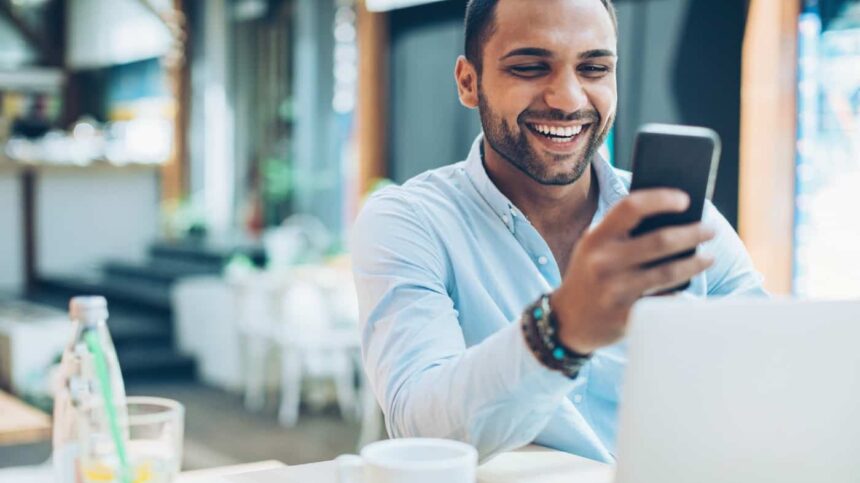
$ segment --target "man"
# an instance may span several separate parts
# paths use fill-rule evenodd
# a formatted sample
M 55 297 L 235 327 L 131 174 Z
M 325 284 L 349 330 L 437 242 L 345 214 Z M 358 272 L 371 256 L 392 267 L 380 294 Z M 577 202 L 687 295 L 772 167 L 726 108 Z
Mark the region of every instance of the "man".
M 458 58 L 455 73 L 460 100 L 466 107 L 479 109 L 484 132 L 476 141 L 466 161 L 421 174 L 401 187 L 386 188 L 369 199 L 354 228 L 354 266 L 361 312 L 365 369 L 383 410 L 391 437 L 447 437 L 474 444 L 483 458 L 533 442 L 608 462 L 614 458 L 620 378 L 626 360 L 623 336 L 631 306 L 646 293 L 657 293 L 692 278 L 689 295 L 763 294 L 760 279 L 735 232 L 709 202 L 701 224 L 668 228 L 632 239 L 628 234 L 642 219 L 656 213 L 683 211 L 689 200 L 681 191 L 649 190 L 628 195 L 629 173 L 614 170 L 596 153 L 613 123 L 616 106 L 616 22 L 611 0 L 471 0 L 466 13 L 466 56 Z M 701 245 L 696 256 L 651 269 L 645 263 Z

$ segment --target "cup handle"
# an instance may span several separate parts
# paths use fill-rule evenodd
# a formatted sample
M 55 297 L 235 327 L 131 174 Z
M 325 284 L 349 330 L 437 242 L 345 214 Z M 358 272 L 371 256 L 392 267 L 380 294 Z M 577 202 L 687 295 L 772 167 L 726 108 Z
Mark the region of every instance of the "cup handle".
M 339 483 L 363 483 L 363 477 L 364 461 L 360 456 L 352 454 L 338 456 L 335 460 L 338 467 L 338 479 Z

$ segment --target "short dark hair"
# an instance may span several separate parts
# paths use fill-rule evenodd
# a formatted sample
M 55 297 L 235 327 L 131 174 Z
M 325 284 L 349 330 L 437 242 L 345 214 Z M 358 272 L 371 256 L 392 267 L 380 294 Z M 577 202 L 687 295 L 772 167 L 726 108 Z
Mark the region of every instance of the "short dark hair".
M 482 63 L 483 46 L 495 31 L 495 11 L 499 0 L 469 0 L 466 7 L 465 22 L 465 56 L 480 71 Z M 600 0 L 608 12 L 617 31 L 617 15 L 612 0 Z

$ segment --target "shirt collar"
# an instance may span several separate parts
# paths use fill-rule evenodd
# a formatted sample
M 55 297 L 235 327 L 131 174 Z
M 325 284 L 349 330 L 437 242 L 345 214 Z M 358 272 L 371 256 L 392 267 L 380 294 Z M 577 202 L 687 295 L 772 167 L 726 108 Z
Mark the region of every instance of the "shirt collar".
M 515 224 L 512 220 L 516 217 L 524 217 L 512 202 L 496 187 L 487 174 L 481 154 L 483 137 L 481 133 L 473 143 L 465 165 L 466 173 L 479 194 L 513 234 Z M 608 208 L 614 205 L 629 193 L 624 182 L 614 169 L 600 154 L 596 154 L 592 162 L 598 185 L 599 195 L 599 206 L 594 218 L 595 222 L 599 221 Z

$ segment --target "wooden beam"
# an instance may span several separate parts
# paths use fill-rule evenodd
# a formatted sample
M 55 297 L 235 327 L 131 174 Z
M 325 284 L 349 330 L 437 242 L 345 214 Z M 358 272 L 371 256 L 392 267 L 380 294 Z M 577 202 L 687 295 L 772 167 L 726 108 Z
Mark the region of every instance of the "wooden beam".
M 797 48 L 800 1 L 772 0 L 751 0 L 743 49 L 742 73 L 741 144 L 739 187 L 739 232 L 757 268 L 765 277 L 765 287 L 773 293 L 788 294 L 792 288 L 794 211 L 794 197 L 797 109 Z
M 190 51 L 190 36 L 185 13 L 185 0 L 173 0 L 173 9 L 168 12 L 156 12 L 146 0 L 142 2 L 161 18 L 171 32 L 173 43 L 171 50 L 164 60 L 171 88 L 174 105 L 173 118 L 174 130 L 171 156 L 161 169 L 161 200 L 170 202 L 183 199 L 188 193 L 188 139 L 190 96 L 190 71 L 189 67 Z
M 357 100 L 357 144 L 359 168 L 358 193 L 361 198 L 370 190 L 379 179 L 387 176 L 387 159 L 389 148 L 387 136 L 388 110 L 388 67 L 389 41 L 388 18 L 386 13 L 372 13 L 367 10 L 364 0 L 360 0 L 356 5 L 357 15 L 357 35 L 359 63 L 358 95 Z

